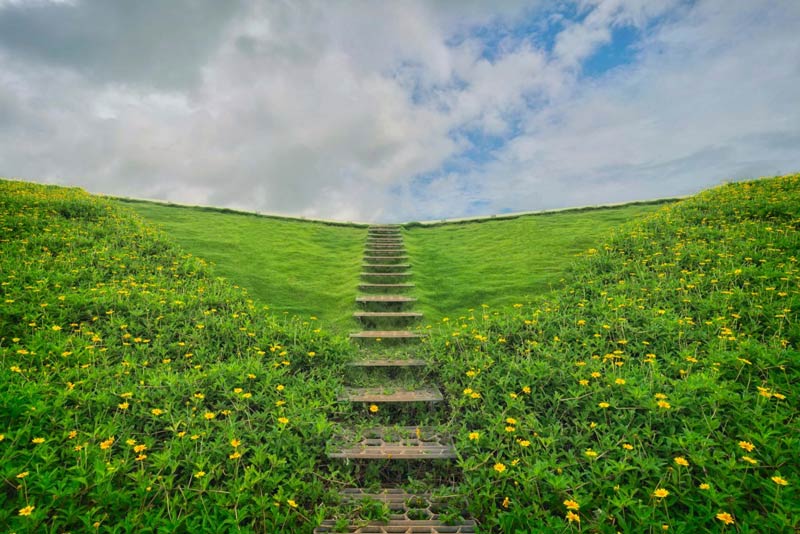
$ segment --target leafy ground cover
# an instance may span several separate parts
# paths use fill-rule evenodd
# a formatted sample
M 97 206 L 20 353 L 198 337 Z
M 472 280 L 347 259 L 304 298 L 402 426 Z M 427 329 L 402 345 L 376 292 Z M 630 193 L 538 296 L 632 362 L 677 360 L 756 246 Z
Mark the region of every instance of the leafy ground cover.
M 426 226 L 409 225 L 404 239 L 413 261 L 414 279 L 419 306 L 429 320 L 438 320 L 480 303 L 497 306 L 529 301 L 555 288 L 578 253 L 594 245 L 616 226 L 651 213 L 672 200 L 666 200 L 593 209 L 577 210 L 527 215 L 511 219 L 493 219 Z
M 214 277 L 204 262 L 180 250 L 153 228 L 108 202 L 77 190 L 0 180 L 0 514 L 2 532 L 146 532 L 309 531 L 328 513 L 323 503 L 331 477 L 324 461 L 324 445 L 331 432 L 329 416 L 338 384 L 335 378 L 351 349 L 343 338 L 329 335 L 311 318 L 275 316 L 241 290 Z
M 122 205 L 133 209 L 143 218 L 158 225 L 183 249 L 213 263 L 216 273 L 247 289 L 252 296 L 282 312 L 304 316 L 316 316 L 325 324 L 349 328 L 366 232 L 366 228 L 347 224 L 337 225 L 311 221 L 258 216 L 244 213 L 125 200 Z
M 487 530 L 507 532 L 793 532 L 800 526 L 800 440 L 798 387 L 800 383 L 800 302 L 798 256 L 800 249 L 800 175 L 722 186 L 671 206 L 619 230 L 604 243 L 588 249 L 556 292 L 530 305 L 521 302 L 498 310 L 481 305 L 438 323 L 427 345 L 428 357 L 434 359 L 453 408 L 452 427 L 461 456 L 462 492 L 470 497 L 471 512 Z

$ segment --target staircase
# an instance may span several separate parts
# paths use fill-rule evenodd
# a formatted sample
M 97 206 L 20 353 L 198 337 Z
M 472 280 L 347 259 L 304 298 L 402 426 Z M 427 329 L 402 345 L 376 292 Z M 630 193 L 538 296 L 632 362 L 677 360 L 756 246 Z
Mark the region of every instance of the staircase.
M 407 309 L 417 300 L 406 293 L 416 287 L 407 280 L 412 276 L 399 226 L 386 225 L 369 227 L 359 288 L 363 294 L 355 298 L 359 310 L 352 315 L 364 329 L 350 334 L 351 340 L 365 348 L 363 357 L 349 364 L 349 368 L 369 373 L 407 372 L 423 374 L 427 361 L 412 357 L 414 343 L 425 336 L 412 328 L 423 314 Z M 315 534 L 465 534 L 475 533 L 475 521 L 461 519 L 445 521 L 439 512 L 443 509 L 443 499 L 433 498 L 430 493 L 413 494 L 398 488 L 386 487 L 377 492 L 359 488 L 349 488 L 342 491 L 340 497 L 343 504 L 370 501 L 380 503 L 388 509 L 387 520 L 362 522 L 344 526 L 341 520 L 326 520 L 314 530 Z M 450 436 L 433 426 L 376 425 L 363 428 L 345 428 L 329 442 L 328 457 L 348 461 L 405 461 L 454 460 L 457 455 Z M 395 384 L 390 381 L 375 387 L 345 387 L 338 397 L 341 402 L 372 403 L 371 411 L 380 411 L 378 405 L 397 407 L 398 413 L 416 413 L 409 407 L 422 403 L 431 405 L 444 401 L 441 392 L 435 384 L 413 385 Z M 398 356 L 397 345 L 402 343 L 402 354 Z

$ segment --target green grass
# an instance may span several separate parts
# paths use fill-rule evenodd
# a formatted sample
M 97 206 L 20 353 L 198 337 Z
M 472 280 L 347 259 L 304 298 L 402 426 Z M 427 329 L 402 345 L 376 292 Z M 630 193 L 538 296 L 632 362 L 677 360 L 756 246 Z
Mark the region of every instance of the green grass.
M 140 202 L 124 201 L 122 205 L 133 209 L 141 216 L 162 228 L 184 249 L 213 263 L 217 273 L 248 289 L 251 295 L 281 311 L 319 317 L 324 322 L 340 330 L 356 328 L 351 320 L 366 232 L 363 227 L 336 225 L 237 213 L 228 211 Z M 414 295 L 420 299 L 418 309 L 426 314 L 426 320 L 436 320 L 482 303 L 497 305 L 528 300 L 547 291 L 561 279 L 577 253 L 588 247 L 616 225 L 652 212 L 665 203 L 659 202 L 523 216 L 518 218 L 480 221 L 428 226 L 407 225 L 405 239 L 413 271 Z
M 633 204 L 613 207 L 528 215 L 515 218 L 446 224 L 427 227 L 410 225 L 405 233 L 405 241 L 413 264 L 415 292 L 427 320 L 438 320 L 445 316 L 460 315 L 468 308 L 484 304 L 494 306 L 528 301 L 549 291 L 560 281 L 578 253 L 594 245 L 613 228 L 625 222 L 644 216 L 664 206 L 664 201 L 647 204 Z
M 362 227 L 266 217 L 220 210 L 184 207 L 145 202 L 126 201 L 121 204 L 163 229 L 182 248 L 213 263 L 217 274 L 247 289 L 252 296 L 280 311 L 307 317 L 315 316 L 325 323 L 350 327 L 357 282 L 366 230 Z

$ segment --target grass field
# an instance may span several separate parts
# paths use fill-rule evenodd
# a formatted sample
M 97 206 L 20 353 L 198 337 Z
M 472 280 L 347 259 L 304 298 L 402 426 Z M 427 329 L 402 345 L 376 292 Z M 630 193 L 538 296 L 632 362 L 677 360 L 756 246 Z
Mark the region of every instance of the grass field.
M 248 289 L 251 295 L 281 311 L 319 317 L 324 322 L 340 329 L 352 329 L 356 324 L 350 320 L 366 234 L 363 227 L 341 226 L 154 203 L 125 201 L 122 205 L 133 209 L 147 220 L 160 226 L 184 249 L 213 263 L 217 273 Z M 528 300 L 549 290 L 564 274 L 578 252 L 590 246 L 617 225 L 657 210 L 663 202 L 524 216 L 519 218 L 427 226 L 409 225 L 404 235 L 414 271 L 415 296 L 420 299 L 418 309 L 433 321 L 482 303 L 497 305 Z
M 179 207 L 145 202 L 126 201 L 121 204 L 132 209 L 145 219 L 160 226 L 184 249 L 213 263 L 216 273 L 247 289 L 252 296 L 278 310 L 307 317 L 315 316 L 327 324 L 349 327 L 366 233 L 365 228 L 346 225 L 333 225 L 196 208 Z
M 222 279 L 201 259 L 176 246 L 172 239 L 116 204 L 78 190 L 0 180 L 0 526 L 7 532 L 310 532 L 324 517 L 348 522 L 387 516 L 381 503 L 341 506 L 334 497 L 340 487 L 372 487 L 388 475 L 409 491 L 426 491 L 443 484 L 448 495 L 467 497 L 466 511 L 485 532 L 743 532 L 794 532 L 800 527 L 800 350 L 800 175 L 721 186 L 627 223 L 590 244 L 561 274 L 556 288 L 532 300 L 505 305 L 471 302 L 433 325 L 420 348 L 432 380 L 441 385 L 446 402 L 434 411 L 406 414 L 418 424 L 438 421 L 437 430 L 452 435 L 459 453 L 457 463 L 433 466 L 385 461 L 365 466 L 326 458 L 327 442 L 360 422 L 389 424 L 398 413 L 389 408 L 373 414 L 364 406 L 336 401 L 347 361 L 356 355 L 346 338 L 307 316 L 290 317 Z M 457 506 L 444 510 L 449 518 L 463 511 Z M 360 256 L 361 237 L 355 236 L 353 248 Z M 423 231 L 451 231 L 445 226 Z

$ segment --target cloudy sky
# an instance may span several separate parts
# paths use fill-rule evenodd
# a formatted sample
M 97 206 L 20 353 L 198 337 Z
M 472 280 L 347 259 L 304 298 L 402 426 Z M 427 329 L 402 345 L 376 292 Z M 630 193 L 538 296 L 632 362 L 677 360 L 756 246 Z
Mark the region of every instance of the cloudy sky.
M 0 176 L 79 186 L 93 192 L 321 218 L 392 222 L 535 210 L 688 194 L 726 180 L 800 171 L 800 0 L 583 0 L 560 2 L 408 0 L 389 1 L 47 0 L 0 0 Z

